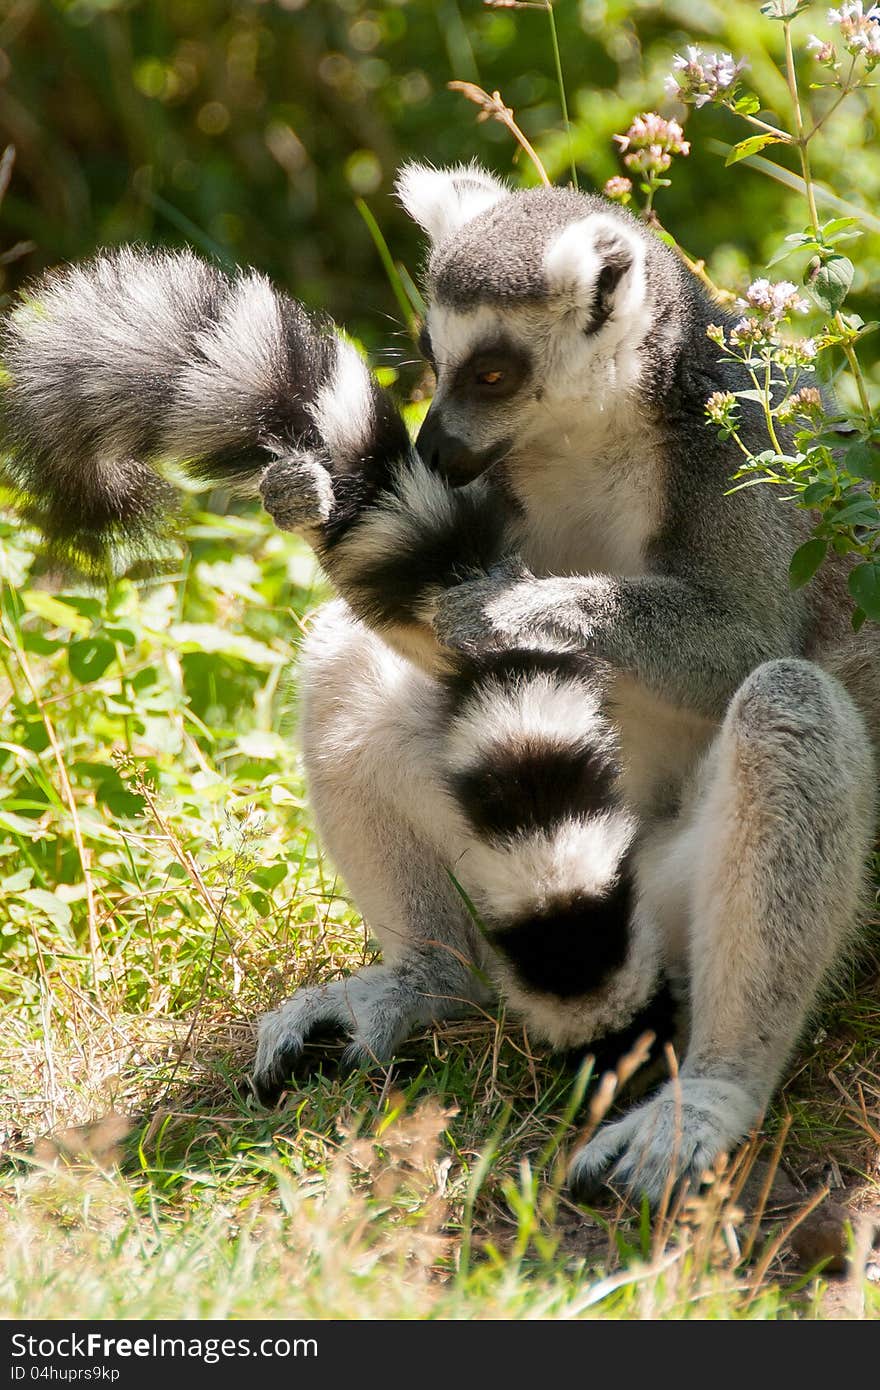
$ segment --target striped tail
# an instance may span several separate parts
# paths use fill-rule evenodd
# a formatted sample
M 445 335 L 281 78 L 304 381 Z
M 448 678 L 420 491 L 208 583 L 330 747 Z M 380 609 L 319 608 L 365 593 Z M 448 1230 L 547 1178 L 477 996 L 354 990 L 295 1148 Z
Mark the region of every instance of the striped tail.
M 602 710 L 602 683 L 595 666 L 576 654 L 516 651 L 479 658 L 450 679 L 451 722 L 447 746 L 447 782 L 467 827 L 467 848 L 454 871 L 479 912 L 506 994 L 537 1033 L 559 1047 L 571 1047 L 626 1025 L 656 990 L 658 955 L 638 911 L 633 862 L 638 824 L 617 797 L 619 762 L 614 733 Z
M 162 465 L 178 464 L 191 479 L 253 485 L 268 464 L 293 450 L 312 447 L 327 450 L 340 474 L 357 470 L 363 487 L 378 488 L 391 465 L 409 446 L 406 430 L 393 404 L 331 322 L 312 315 L 254 271 L 227 275 L 188 252 L 168 253 L 124 248 L 51 273 L 34 284 L 0 327 L 0 352 L 5 378 L 0 404 L 0 439 L 5 457 L 1 476 L 21 514 L 40 528 L 57 553 L 87 569 L 102 569 L 114 551 L 127 556 L 151 551 L 175 500 L 175 491 L 161 475 Z

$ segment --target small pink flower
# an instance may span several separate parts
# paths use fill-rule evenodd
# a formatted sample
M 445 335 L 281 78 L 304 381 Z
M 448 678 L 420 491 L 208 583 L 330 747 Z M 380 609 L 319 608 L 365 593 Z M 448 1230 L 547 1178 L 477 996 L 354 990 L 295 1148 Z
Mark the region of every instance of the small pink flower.
M 838 58 L 833 44 L 814 35 L 810 35 L 806 45 L 807 50 L 812 53 L 818 62 L 827 66 L 834 66 Z
M 607 181 L 604 187 L 604 195 L 610 199 L 622 202 L 629 202 L 633 186 L 631 180 L 622 176 L 614 176 Z
M 673 119 L 667 120 L 655 112 L 638 115 L 632 122 L 626 134 L 615 134 L 613 138 L 617 142 L 624 157 L 623 163 L 635 173 L 647 174 L 665 172 L 670 166 L 674 155 L 688 156 L 691 144 L 684 138 L 684 131 L 680 123 Z
M 730 392 L 719 392 L 713 392 L 705 403 L 705 412 L 710 421 L 719 425 L 724 425 L 732 423 L 732 413 L 737 404 L 736 397 Z
M 819 418 L 825 412 L 820 391 L 815 387 L 804 387 L 795 393 L 779 407 L 777 414 L 779 419 L 783 423 L 788 423 L 799 416 L 812 420 Z

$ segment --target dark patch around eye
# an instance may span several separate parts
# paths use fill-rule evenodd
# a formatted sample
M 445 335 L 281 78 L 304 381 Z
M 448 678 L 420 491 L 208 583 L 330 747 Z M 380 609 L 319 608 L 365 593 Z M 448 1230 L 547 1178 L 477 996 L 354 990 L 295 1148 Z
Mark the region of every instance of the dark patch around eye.
M 515 394 L 531 376 L 532 370 L 531 360 L 528 354 L 510 342 L 500 341 L 481 346 L 458 366 L 454 375 L 452 390 L 457 395 L 479 400 L 504 400 Z M 481 382 L 479 377 L 499 372 L 501 378 L 496 382 Z

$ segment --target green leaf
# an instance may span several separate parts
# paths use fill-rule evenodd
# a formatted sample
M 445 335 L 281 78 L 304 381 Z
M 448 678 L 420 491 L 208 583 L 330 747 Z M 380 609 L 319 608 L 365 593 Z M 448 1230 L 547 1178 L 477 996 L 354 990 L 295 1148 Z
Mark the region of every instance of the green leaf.
M 783 245 L 767 262 L 768 269 L 795 253 L 796 250 L 807 249 L 814 251 L 822 248 L 810 237 L 806 237 L 799 234 L 785 237 L 785 243 L 795 243 L 790 245 Z
M 0 881 L 0 888 L 7 894 L 19 893 L 28 887 L 33 878 L 34 870 L 30 867 L 26 867 L 19 870 Z
M 88 618 L 79 613 L 75 608 L 42 590 L 26 590 L 20 595 L 26 611 L 41 617 L 55 627 L 61 627 L 83 635 L 89 634 L 92 625 Z
M 131 648 L 135 646 L 137 642 L 137 637 L 135 633 L 129 625 L 106 624 L 103 629 L 107 637 L 113 642 L 118 643 L 124 647 Z
M 54 894 L 42 889 L 37 888 L 26 890 L 20 894 L 20 898 L 44 913 L 58 928 L 62 929 L 70 925 L 71 917 L 71 911 L 69 906 Z
M 815 480 L 804 489 L 801 495 L 800 500 L 805 507 L 813 507 L 826 500 L 834 494 L 834 485 L 822 480 Z
M 734 104 L 733 108 L 736 113 L 742 115 L 747 116 L 756 114 L 761 108 L 761 103 L 759 97 L 754 93 L 746 93 L 737 99 Z
M 252 871 L 250 877 L 265 890 L 270 891 L 281 883 L 288 876 L 289 866 L 286 862 L 277 862 L 270 865 L 257 868 Z
M 828 548 L 828 542 L 817 538 L 812 538 L 798 548 L 791 560 L 789 570 L 789 582 L 792 589 L 799 589 L 808 583 L 816 573 L 825 559 Z
M 858 565 L 849 573 L 848 586 L 850 593 L 866 616 L 875 621 L 880 621 L 880 562 L 868 562 Z
M 20 835 L 30 840 L 36 839 L 40 827 L 36 820 L 23 817 L 11 811 L 0 810 L 0 828 L 4 828 L 16 835 Z
M 760 7 L 760 13 L 769 19 L 776 19 L 783 22 L 796 16 L 809 7 L 813 0 L 769 0 Z
M 766 393 L 758 389 L 750 388 L 737 391 L 733 393 L 737 398 L 751 401 L 761 403 L 766 399 Z
M 823 237 L 826 241 L 843 231 L 860 226 L 860 219 L 856 217 L 840 217 L 832 220 L 820 227 L 820 231 Z
M 771 133 L 767 132 L 750 137 L 740 142 L 731 149 L 725 160 L 725 166 L 729 166 L 747 157 L 755 154 L 771 144 L 780 143 L 779 137 Z
M 857 341 L 865 337 L 876 331 L 880 328 L 880 322 L 876 321 L 864 322 L 855 326 L 857 330 Z
M 861 496 L 847 503 L 830 517 L 835 526 L 876 526 L 880 520 L 880 512 L 875 502 L 869 496 Z
M 170 637 L 183 653 L 199 652 L 205 654 L 217 654 L 245 662 L 255 667 L 269 668 L 284 664 L 286 658 L 282 653 L 274 650 L 267 645 L 242 633 L 231 632 L 211 624 L 181 622 L 170 627 Z
M 100 638 L 87 638 L 73 641 L 68 648 L 68 664 L 72 675 L 82 684 L 88 683 L 99 679 L 115 659 L 115 647 L 109 640 Z
M 844 456 L 844 464 L 847 471 L 857 477 L 880 484 L 880 446 L 862 440 L 849 447 Z
M 810 288 L 817 305 L 830 315 L 835 314 L 846 298 L 852 283 L 854 272 L 853 264 L 847 257 L 834 255 L 824 262 L 810 279 Z

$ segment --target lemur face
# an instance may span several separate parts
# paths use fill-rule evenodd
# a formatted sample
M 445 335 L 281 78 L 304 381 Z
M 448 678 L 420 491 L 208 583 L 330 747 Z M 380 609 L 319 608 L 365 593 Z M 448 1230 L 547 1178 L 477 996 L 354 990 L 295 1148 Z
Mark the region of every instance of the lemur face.
M 634 219 L 600 198 L 564 189 L 536 189 L 512 193 L 490 175 L 474 166 L 445 170 L 408 165 L 398 180 L 398 192 L 406 209 L 431 237 L 428 279 L 430 307 L 420 345 L 437 376 L 436 394 L 416 442 L 425 462 L 456 484 L 466 483 L 502 459 L 517 457 L 548 432 L 557 435 L 581 414 L 604 411 L 634 384 L 639 369 L 637 349 L 648 329 L 645 270 L 646 233 Z

